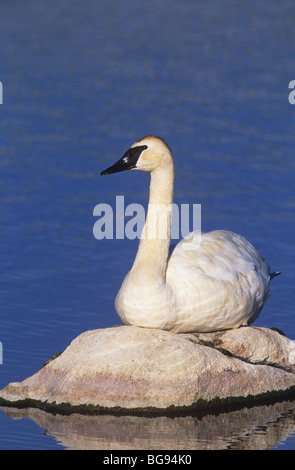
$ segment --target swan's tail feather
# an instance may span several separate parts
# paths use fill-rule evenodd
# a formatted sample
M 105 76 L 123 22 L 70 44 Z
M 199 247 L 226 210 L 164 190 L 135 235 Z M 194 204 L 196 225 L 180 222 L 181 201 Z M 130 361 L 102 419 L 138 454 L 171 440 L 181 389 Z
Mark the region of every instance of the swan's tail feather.
M 281 272 L 272 272 L 274 273 L 270 273 L 270 280 L 271 280 L 275 277 L 281 274 Z

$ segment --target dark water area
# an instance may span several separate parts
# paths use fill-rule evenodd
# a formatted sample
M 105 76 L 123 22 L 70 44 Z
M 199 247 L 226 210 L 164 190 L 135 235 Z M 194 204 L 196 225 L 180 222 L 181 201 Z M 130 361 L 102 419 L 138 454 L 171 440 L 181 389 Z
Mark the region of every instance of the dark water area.
M 22 380 L 36 372 L 56 352 L 63 351 L 74 338 L 85 330 L 108 327 L 121 323 L 114 309 L 114 299 L 124 277 L 131 266 L 138 246 L 138 240 L 97 240 L 93 235 L 93 209 L 100 202 L 115 207 L 116 195 L 125 195 L 125 204 L 136 203 L 147 205 L 149 176 L 142 172 L 132 172 L 101 178 L 100 172 L 121 157 L 133 142 L 146 135 L 159 135 L 167 141 L 175 156 L 175 203 L 202 204 L 202 230 L 226 229 L 245 235 L 268 261 L 273 270 L 283 273 L 272 282 L 270 298 L 254 325 L 279 328 L 290 338 L 295 340 L 294 240 L 295 218 L 294 186 L 295 106 L 289 103 L 289 82 L 295 79 L 295 6 L 293 0 L 253 2 L 152 0 L 148 2 L 124 1 L 16 0 L 1 0 L 0 5 L 0 80 L 3 86 L 3 102 L 0 106 L 0 309 L 1 313 L 0 338 L 3 350 L 3 362 L 0 366 L 0 390 L 10 382 Z M 71 447 L 66 431 L 72 424 L 59 423 L 62 439 L 52 423 L 38 416 L 20 419 L 0 411 L 0 449 L 59 449 Z M 262 423 L 252 417 L 251 428 L 261 437 L 260 444 L 249 439 L 244 445 L 250 449 L 257 445 L 280 449 L 295 449 L 294 405 L 278 410 Z M 197 419 L 183 425 L 180 419 L 171 428 L 175 435 L 187 426 L 196 429 L 190 449 L 201 447 L 208 437 L 199 435 Z M 153 446 L 159 438 L 150 420 L 146 445 Z M 111 430 L 121 427 L 126 435 L 134 424 L 122 420 L 112 422 Z M 221 432 L 209 441 L 218 448 L 225 429 L 217 427 Z M 164 422 L 165 446 L 175 446 Z M 222 441 L 222 447 L 231 448 L 230 438 Z M 93 436 L 85 448 L 98 445 Z M 279 428 L 285 432 L 272 433 Z

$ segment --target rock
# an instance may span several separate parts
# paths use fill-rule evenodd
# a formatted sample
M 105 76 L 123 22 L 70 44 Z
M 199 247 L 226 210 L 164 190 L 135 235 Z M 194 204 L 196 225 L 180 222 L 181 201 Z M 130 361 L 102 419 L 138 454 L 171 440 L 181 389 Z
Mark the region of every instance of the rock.
M 228 354 L 252 364 L 265 364 L 280 368 L 295 373 L 295 342 L 280 334 L 271 329 L 256 327 L 246 327 L 242 328 L 211 333 L 201 334 L 196 333 L 191 336 L 191 340 L 199 344 L 207 345 L 215 348 L 221 351 L 225 354 Z
M 248 327 L 220 332 L 203 334 L 176 334 L 166 331 L 140 328 L 131 326 L 119 327 L 87 331 L 77 337 L 62 354 L 49 362 L 35 374 L 22 382 L 11 383 L 0 392 L 0 404 L 19 407 L 34 406 L 51 411 L 68 412 L 105 412 L 137 414 L 188 411 L 194 409 L 205 413 L 207 409 L 230 407 L 240 404 L 277 401 L 287 398 L 295 398 L 295 342 L 270 329 L 254 327 Z

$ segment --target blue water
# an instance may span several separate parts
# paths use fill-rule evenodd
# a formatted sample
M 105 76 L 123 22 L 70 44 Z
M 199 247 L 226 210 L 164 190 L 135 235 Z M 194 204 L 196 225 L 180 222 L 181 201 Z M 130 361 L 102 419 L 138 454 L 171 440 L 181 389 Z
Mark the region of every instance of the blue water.
M 254 2 L 151 0 L 147 2 L 98 0 L 58 0 L 3 0 L 0 4 L 0 79 L 3 85 L 3 102 L 0 106 L 1 128 L 0 151 L 0 260 L 0 338 L 3 348 L 3 363 L 0 367 L 0 389 L 13 381 L 20 381 L 36 372 L 49 357 L 65 348 L 75 336 L 86 330 L 121 324 L 114 309 L 115 295 L 136 254 L 137 240 L 96 240 L 93 235 L 93 209 L 100 201 L 115 206 L 115 195 L 124 195 L 126 203 L 136 202 L 147 205 L 149 175 L 132 172 L 101 178 L 98 173 L 122 156 L 134 141 L 148 134 L 159 135 L 166 140 L 174 152 L 176 169 L 175 203 L 202 204 L 202 230 L 228 229 L 246 236 L 269 262 L 273 269 L 284 273 L 272 282 L 270 298 L 255 325 L 281 328 L 290 339 L 295 339 L 294 305 L 295 291 L 294 239 L 295 215 L 294 190 L 295 106 L 288 102 L 288 83 L 295 78 L 294 52 L 295 38 L 295 8 L 292 0 Z M 30 419 L 15 420 L 0 411 L 0 448 L 64 448 Z M 295 448 L 295 423 L 286 441 L 273 443 L 280 449 Z

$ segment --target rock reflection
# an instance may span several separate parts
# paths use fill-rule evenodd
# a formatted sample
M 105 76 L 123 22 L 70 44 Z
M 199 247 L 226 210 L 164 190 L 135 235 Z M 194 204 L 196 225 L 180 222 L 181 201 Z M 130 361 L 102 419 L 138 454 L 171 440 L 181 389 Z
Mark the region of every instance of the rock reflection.
M 26 417 L 30 418 L 67 449 L 84 450 L 208 450 L 228 449 L 245 450 L 264 450 L 271 449 L 287 439 L 295 430 L 295 402 L 283 402 L 271 405 L 246 408 L 217 415 L 208 415 L 199 419 L 193 416 L 177 417 L 147 417 L 103 415 L 99 416 L 87 416 L 79 414 L 74 414 L 66 416 L 54 415 L 38 409 L 21 409 L 2 407 L 3 411 L 11 417 L 17 419 Z

